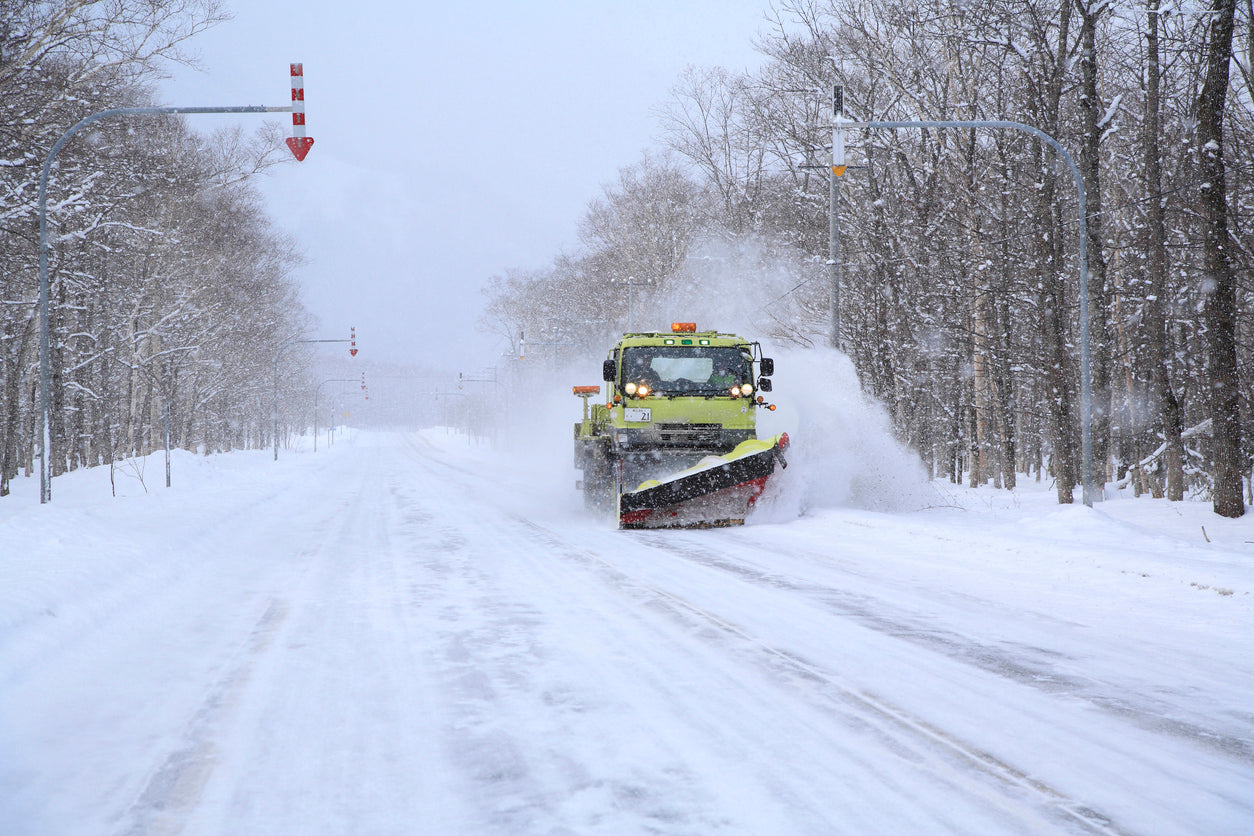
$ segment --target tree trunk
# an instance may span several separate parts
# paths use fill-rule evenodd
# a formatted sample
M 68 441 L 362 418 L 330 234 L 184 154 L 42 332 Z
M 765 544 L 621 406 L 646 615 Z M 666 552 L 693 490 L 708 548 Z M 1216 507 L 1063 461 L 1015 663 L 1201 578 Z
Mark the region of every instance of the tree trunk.
M 46 468 L 50 479 L 66 472 L 66 447 L 67 429 L 65 421 L 66 412 L 64 371 L 65 367 L 64 349 L 60 336 L 66 333 L 64 318 L 67 305 L 64 282 L 54 280 L 55 287 L 50 293 L 49 336 L 50 382 L 49 388 L 48 449 L 49 463 Z
M 974 398 L 974 392 L 972 392 L 973 397 L 967 408 L 967 432 L 969 448 L 969 487 L 974 488 L 980 487 L 984 483 L 977 425 L 977 409 Z
M 1100 148 L 1103 110 L 1097 88 L 1097 59 L 1095 33 L 1098 18 L 1109 3 L 1076 0 L 1075 5 L 1081 19 L 1080 41 L 1081 57 L 1080 109 L 1083 131 L 1079 165 L 1086 195 L 1088 251 L 1088 285 L 1091 373 L 1093 458 L 1095 462 L 1094 487 L 1099 496 L 1108 476 L 1111 446 L 1110 440 L 1112 395 L 1111 388 L 1111 338 L 1107 315 L 1107 266 L 1105 257 L 1100 169 Z
M 1085 201 L 1087 205 L 1085 224 L 1088 234 L 1088 330 L 1090 334 L 1090 368 L 1092 391 L 1092 452 L 1096 466 L 1092 486 L 1100 497 L 1110 470 L 1111 365 L 1110 361 L 1111 349 L 1110 325 L 1107 320 L 1106 269 L 1105 239 L 1102 233 L 1101 184 L 1101 100 L 1097 92 L 1097 50 L 1096 39 L 1097 19 L 1110 4 L 1076 0 L 1076 10 L 1080 15 L 1080 108 L 1082 131 L 1080 154 L 1080 174 L 1085 184 Z
M 1018 433 L 1014 387 L 1012 375 L 1004 358 L 1010 350 L 1008 345 L 1002 347 L 1003 356 L 994 363 L 994 381 L 1001 446 L 1001 460 L 1003 485 L 1008 490 L 1015 490 L 1017 482 L 1016 472 Z M 1007 304 L 1001 304 L 996 318 L 1000 325 L 1000 331 L 1008 342 L 1012 332 L 1011 320 Z
M 12 335 L 12 354 L 3 356 L 4 374 L 3 408 L 0 412 L 3 416 L 3 424 L 0 428 L 0 496 L 9 495 L 11 480 L 17 475 L 23 457 L 19 445 L 22 435 L 22 380 L 27 354 L 34 339 L 36 314 L 33 306 L 30 314 L 23 323 L 19 334 Z M 32 413 L 36 409 L 32 403 Z
M 1229 81 L 1235 7 L 1235 0 L 1214 0 L 1205 82 L 1197 103 L 1199 159 L 1202 178 L 1201 201 L 1204 211 L 1204 316 L 1207 327 L 1209 364 L 1209 400 L 1212 422 L 1212 472 L 1215 513 L 1230 518 L 1244 515 L 1240 440 L 1239 387 L 1236 347 L 1237 306 L 1236 301 L 1236 279 L 1229 257 L 1228 215 L 1223 154 L 1223 117 Z
M 1145 309 L 1151 379 L 1160 412 L 1164 440 L 1167 446 L 1163 458 L 1166 470 L 1166 494 L 1169 501 L 1182 501 L 1184 488 L 1183 469 L 1184 451 L 1182 438 L 1183 422 L 1180 405 L 1172 385 L 1169 367 L 1170 351 L 1166 326 L 1168 265 L 1166 246 L 1165 198 L 1162 194 L 1160 72 L 1158 29 L 1160 0 L 1147 0 L 1146 67 L 1146 110 L 1142 140 L 1145 166 L 1146 192 L 1151 198 L 1147 204 L 1147 225 L 1146 266 L 1150 287 Z
M 1038 191 L 1038 217 L 1050 219 L 1049 226 L 1038 240 L 1036 269 L 1039 277 L 1040 296 L 1039 301 L 1047 415 L 1052 445 L 1052 466 L 1059 504 L 1072 504 L 1077 478 L 1069 368 L 1065 283 L 1059 242 L 1063 227 L 1056 198 L 1057 166 L 1054 151 L 1038 143 L 1042 187 Z M 1071 1 L 1060 2 L 1058 40 L 1054 48 L 1053 64 L 1045 93 L 1043 130 L 1051 135 L 1057 135 L 1063 78 L 1067 63 Z
M 991 383 L 988 367 L 989 348 L 988 344 L 987 301 L 988 293 L 979 291 L 973 302 L 972 333 L 972 356 L 973 382 L 972 404 L 973 454 L 977 460 L 972 470 L 973 475 L 978 471 L 981 484 L 986 483 L 994 471 L 989 461 L 990 449 L 988 418 L 992 410 Z

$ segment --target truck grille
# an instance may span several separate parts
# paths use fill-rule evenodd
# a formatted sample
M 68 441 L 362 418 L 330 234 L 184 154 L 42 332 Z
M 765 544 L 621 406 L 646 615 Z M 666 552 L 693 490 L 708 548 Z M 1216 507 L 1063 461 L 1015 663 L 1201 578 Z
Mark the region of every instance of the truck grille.
M 649 430 L 658 444 L 666 446 L 693 447 L 706 447 L 719 445 L 722 440 L 722 427 L 718 424 L 695 424 L 657 423 Z

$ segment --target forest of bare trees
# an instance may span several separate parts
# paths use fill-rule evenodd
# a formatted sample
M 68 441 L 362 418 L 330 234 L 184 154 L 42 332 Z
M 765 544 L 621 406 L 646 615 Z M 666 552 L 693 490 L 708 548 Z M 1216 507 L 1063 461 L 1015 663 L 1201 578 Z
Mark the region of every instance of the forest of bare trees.
M 587 208 L 578 252 L 558 255 L 550 268 L 494 277 L 482 321 L 513 344 L 520 336 L 597 355 L 631 308 L 665 317 L 684 299 L 736 294 L 764 338 L 801 346 L 827 344 L 829 183 L 832 85 L 842 84 L 847 115 L 858 121 L 1003 120 L 1029 124 L 1057 139 L 1079 164 L 1087 198 L 1094 476 L 1097 487 L 1211 500 L 1220 515 L 1241 516 L 1250 497 L 1254 379 L 1254 0 L 874 0 L 776 0 L 758 47 L 766 59 L 752 74 L 692 67 L 658 109 L 663 146 L 630 166 Z M 842 348 L 853 360 L 865 390 L 885 404 L 900 435 L 936 474 L 969 483 L 1012 487 L 1025 476 L 1054 482 L 1060 502 L 1071 502 L 1080 474 L 1078 199 L 1070 173 L 1047 145 L 1022 132 L 963 130 L 855 130 L 847 140 L 850 167 L 840 182 Z
M 74 137 L 59 154 L 49 180 L 51 472 L 111 463 L 161 448 L 167 423 L 173 445 L 206 452 L 269 444 L 276 349 L 309 326 L 288 274 L 299 259 L 292 243 L 271 226 L 249 177 L 277 161 L 277 128 L 264 128 L 253 135 L 227 129 L 207 137 L 192 131 L 181 117 L 103 119 Z M 152 85 L 165 62 L 186 60 L 183 48 L 190 37 L 224 19 L 215 0 L 0 0 L 0 496 L 6 495 L 15 476 L 36 467 L 39 371 L 37 190 L 42 166 L 55 142 L 80 119 L 106 108 L 152 105 Z M 284 391 L 300 386 L 301 373 L 282 377 Z M 295 366 L 300 354 L 294 350 L 283 356 Z

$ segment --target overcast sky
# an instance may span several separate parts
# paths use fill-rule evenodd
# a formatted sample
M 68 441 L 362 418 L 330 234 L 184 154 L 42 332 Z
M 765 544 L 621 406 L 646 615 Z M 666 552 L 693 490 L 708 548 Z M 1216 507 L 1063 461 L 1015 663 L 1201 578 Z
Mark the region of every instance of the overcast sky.
M 161 89 L 162 103 L 178 105 L 286 105 L 290 98 L 289 61 L 304 62 L 308 132 L 317 142 L 304 163 L 284 166 L 260 184 L 276 221 L 295 235 L 310 261 L 298 274 L 306 305 L 321 322 L 317 337 L 336 337 L 355 324 L 363 354 L 385 362 L 432 362 L 457 370 L 490 366 L 505 347 L 476 329 L 485 280 L 510 268 L 545 268 L 560 251 L 575 251 L 577 226 L 589 201 L 647 149 L 660 147 L 654 108 L 664 103 L 687 65 L 753 69 L 762 63 L 752 44 L 765 29 L 768 0 L 704 0 L 477 2 L 234 0 L 232 20 L 192 41 L 206 71 L 179 70 Z M 189 117 L 193 128 L 210 129 L 216 117 Z

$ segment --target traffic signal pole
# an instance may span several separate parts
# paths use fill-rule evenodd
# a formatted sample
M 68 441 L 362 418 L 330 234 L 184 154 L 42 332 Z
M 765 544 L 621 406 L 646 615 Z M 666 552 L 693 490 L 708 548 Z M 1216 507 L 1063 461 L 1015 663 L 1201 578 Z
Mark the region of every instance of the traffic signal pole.
M 125 107 L 102 110 L 81 120 L 64 133 L 50 151 L 42 168 L 38 190 L 39 250 L 40 402 L 39 406 L 40 504 L 51 502 L 50 347 L 49 324 L 50 285 L 48 263 L 49 257 L 47 210 L 47 189 L 52 167 L 57 156 L 70 139 L 84 128 L 104 118 L 159 115 L 231 114 L 293 112 L 293 129 L 295 136 L 286 142 L 298 160 L 303 160 L 314 140 L 305 134 L 303 65 L 295 62 L 290 65 L 293 105 L 279 107 L 254 105 L 214 107 Z

